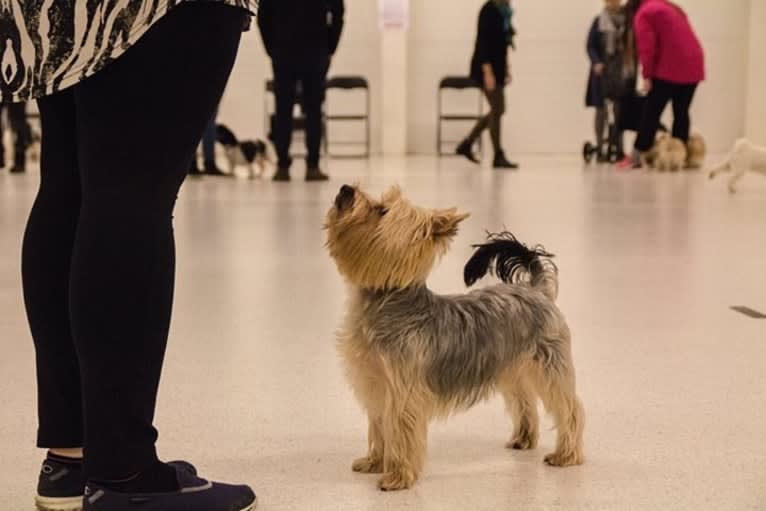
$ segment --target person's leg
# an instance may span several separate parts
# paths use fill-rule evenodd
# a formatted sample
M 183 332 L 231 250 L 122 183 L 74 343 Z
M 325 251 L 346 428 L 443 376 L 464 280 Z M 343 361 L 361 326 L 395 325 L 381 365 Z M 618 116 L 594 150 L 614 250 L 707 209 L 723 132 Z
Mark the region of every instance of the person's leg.
M 596 137 L 596 143 L 600 154 L 602 153 L 605 139 L 605 135 L 607 123 L 607 111 L 605 106 L 595 108 L 595 114 L 594 125 Z
M 502 154 L 501 135 L 501 121 L 505 111 L 505 93 L 503 88 L 499 86 L 494 90 L 486 95 L 491 108 L 489 122 L 490 137 L 495 155 Z
M 674 117 L 672 132 L 673 137 L 681 140 L 686 144 L 689 140 L 691 123 L 689 111 L 697 88 L 697 84 L 691 84 L 687 85 L 676 85 L 672 100 L 672 104 Z
M 14 164 L 10 172 L 20 173 L 26 171 L 26 155 L 31 137 L 31 130 L 27 120 L 26 111 L 26 103 L 17 103 L 9 105 L 8 110 L 9 123 L 14 135 Z
M 175 200 L 196 147 L 219 102 L 236 56 L 244 14 L 238 9 L 208 3 L 188 3 L 177 8 L 160 21 L 120 59 L 75 87 L 78 161 L 82 183 L 82 201 L 71 265 L 70 304 L 73 335 L 81 370 L 85 426 L 85 470 L 91 481 L 130 481 L 121 490 L 161 491 L 176 484 L 175 473 L 158 461 L 154 446 L 157 436 L 153 420 L 172 307 L 175 261 L 172 216 Z
M 647 96 L 638 136 L 635 146 L 636 150 L 642 153 L 649 151 L 654 145 L 662 114 L 671 98 L 673 84 L 655 78 L 651 92 Z
M 29 217 L 23 243 L 22 256 L 22 274 L 25 303 L 30 327 L 36 350 L 39 425 L 38 434 L 38 448 L 78 448 L 83 446 L 83 431 L 79 365 L 71 332 L 69 305 L 70 265 L 80 207 L 80 185 L 76 152 L 74 95 L 70 89 L 38 101 L 44 135 L 41 150 L 41 175 L 40 188 Z
M 324 62 L 312 63 L 301 75 L 303 88 L 302 105 L 306 121 L 306 142 L 307 156 L 306 160 L 307 168 L 306 179 L 313 181 L 323 181 L 329 178 L 319 170 L 320 154 L 323 132 L 322 105 L 324 101 L 326 84 L 327 66 Z
M 273 62 L 274 88 L 276 104 L 274 131 L 273 135 L 278 161 L 278 172 L 274 179 L 284 180 L 289 179 L 289 172 L 292 162 L 290 153 L 293 131 L 294 109 L 296 98 L 297 76 L 293 68 L 280 62 Z

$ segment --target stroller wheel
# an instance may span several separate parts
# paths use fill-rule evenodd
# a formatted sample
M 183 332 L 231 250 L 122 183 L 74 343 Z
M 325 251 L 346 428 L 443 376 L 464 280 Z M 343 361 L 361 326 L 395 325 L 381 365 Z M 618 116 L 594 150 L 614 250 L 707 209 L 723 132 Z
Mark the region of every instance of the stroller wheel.
M 586 163 L 591 163 L 596 149 L 594 145 L 590 142 L 586 142 L 583 147 L 583 158 Z

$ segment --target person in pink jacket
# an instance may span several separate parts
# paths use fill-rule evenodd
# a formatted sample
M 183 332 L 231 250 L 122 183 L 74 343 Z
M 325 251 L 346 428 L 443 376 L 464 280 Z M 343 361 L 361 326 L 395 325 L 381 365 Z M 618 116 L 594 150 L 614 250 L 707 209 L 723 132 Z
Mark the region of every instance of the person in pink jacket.
M 643 70 L 644 90 L 648 95 L 634 152 L 621 166 L 640 167 L 640 154 L 648 151 L 653 147 L 662 114 L 668 103 L 672 101 L 674 118 L 672 136 L 688 143 L 690 131 L 690 109 L 698 84 L 705 79 L 705 64 L 704 51 L 691 25 L 687 15 L 680 7 L 668 0 L 631 0 L 627 6 L 635 13 L 633 22 L 639 59 Z

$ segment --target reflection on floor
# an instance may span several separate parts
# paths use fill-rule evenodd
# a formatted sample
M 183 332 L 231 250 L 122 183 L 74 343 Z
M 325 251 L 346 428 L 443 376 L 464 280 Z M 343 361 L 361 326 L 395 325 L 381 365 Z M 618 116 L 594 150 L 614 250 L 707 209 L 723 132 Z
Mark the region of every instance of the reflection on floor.
M 527 158 L 522 172 L 503 174 L 425 157 L 395 160 L 329 162 L 330 184 L 211 179 L 186 183 L 176 214 L 179 260 L 174 324 L 157 416 L 162 456 L 193 460 L 207 475 L 254 484 L 264 510 L 652 510 L 766 509 L 766 322 L 730 310 L 735 305 L 766 312 L 766 179 L 748 176 L 737 196 L 729 196 L 724 181 L 708 182 L 701 173 L 660 174 L 616 173 L 599 167 L 585 170 L 573 159 Z M 504 450 L 510 426 L 499 398 L 432 428 L 426 473 L 414 491 L 384 495 L 375 490 L 375 478 L 351 473 L 350 462 L 366 450 L 366 422 L 344 381 L 334 349 L 333 331 L 343 311 L 344 287 L 323 248 L 322 217 L 340 183 L 356 180 L 376 190 L 399 182 L 414 201 L 425 205 L 456 206 L 474 213 L 429 282 L 436 291 L 461 291 L 461 271 L 472 243 L 482 240 L 484 230 L 507 227 L 528 243 L 542 243 L 556 254 L 561 271 L 561 305 L 573 328 L 579 390 L 587 411 L 585 466 L 566 470 L 544 467 L 541 459 L 555 441 L 548 421 L 538 450 L 521 454 Z M 18 253 L 23 226 L 37 183 L 37 176 L 0 176 L 0 348 L 0 435 L 5 455 L 0 467 L 0 510 L 28 511 L 41 453 L 34 450 L 35 402 L 33 355 L 20 298 Z

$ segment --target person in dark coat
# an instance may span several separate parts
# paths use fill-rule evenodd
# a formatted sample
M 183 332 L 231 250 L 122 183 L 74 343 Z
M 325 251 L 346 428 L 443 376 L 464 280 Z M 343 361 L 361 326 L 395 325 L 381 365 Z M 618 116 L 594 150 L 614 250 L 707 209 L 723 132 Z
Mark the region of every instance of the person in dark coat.
M 323 181 L 329 178 L 319 168 L 320 151 L 322 134 L 322 104 L 324 100 L 326 77 L 330 62 L 338 47 L 344 23 L 344 0 L 261 0 L 258 15 L 258 23 L 266 51 L 272 59 L 276 101 L 276 117 L 272 134 L 278 157 L 278 168 L 274 181 L 289 181 L 291 164 L 290 149 L 293 127 L 293 112 L 298 84 L 301 84 L 302 107 L 306 118 L 307 171 L 306 181 Z
M 504 89 L 511 81 L 510 67 L 508 63 L 508 46 L 513 47 L 516 32 L 512 23 L 513 10 L 509 0 L 488 0 L 480 10 L 475 48 L 471 64 L 471 76 L 484 91 L 490 106 L 490 112 L 476 124 L 472 131 L 456 149 L 456 154 L 464 156 L 475 163 L 480 163 L 473 152 L 473 145 L 485 129 L 489 129 L 494 151 L 493 168 L 517 169 L 518 165 L 507 160 L 501 145 L 501 118 L 505 111 L 505 100 Z
M 621 0 L 606 0 L 604 10 L 595 19 L 590 29 L 587 41 L 587 52 L 591 64 L 586 96 L 586 106 L 595 108 L 595 131 L 598 150 L 598 161 L 607 161 L 607 156 L 604 152 L 606 137 L 608 116 L 606 100 L 613 100 L 615 118 L 619 116 L 620 99 L 624 95 L 631 73 L 627 72 L 625 60 L 628 26 L 625 13 L 621 6 Z M 617 135 L 618 152 L 622 152 L 622 135 Z

